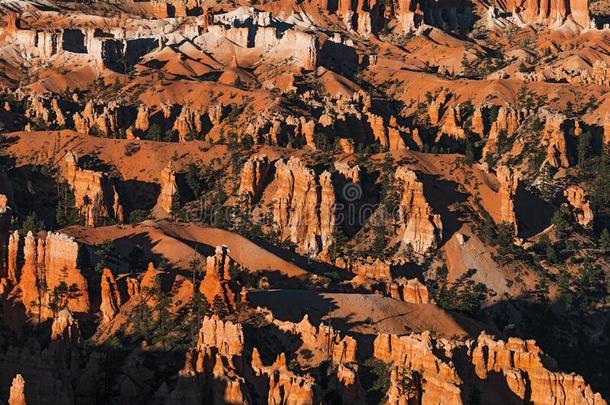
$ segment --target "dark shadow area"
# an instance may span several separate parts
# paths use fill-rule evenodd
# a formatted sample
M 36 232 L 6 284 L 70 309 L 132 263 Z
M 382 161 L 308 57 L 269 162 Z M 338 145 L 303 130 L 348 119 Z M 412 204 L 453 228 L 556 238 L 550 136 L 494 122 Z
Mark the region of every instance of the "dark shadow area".
M 142 57 L 159 46 L 158 40 L 154 38 L 142 38 L 138 39 L 128 40 L 125 52 L 125 56 L 126 65 L 128 68 L 132 67 L 139 62 Z
M 157 201 L 161 188 L 159 184 L 155 183 L 136 180 L 126 180 L 124 181 L 117 181 L 117 192 L 126 212 L 130 212 L 134 210 L 149 210 L 153 208 Z
M 321 46 L 319 53 L 319 65 L 338 73 L 347 75 L 349 77 L 353 77 L 357 70 L 358 66 L 358 56 L 355 49 L 349 46 L 327 39 Z
M 547 228 L 551 223 L 551 219 L 556 209 L 552 204 L 548 203 L 539 197 L 534 193 L 527 190 L 522 183 L 520 183 L 515 194 L 514 205 L 515 213 L 517 221 L 519 236 L 524 238 L 528 238 L 537 234 Z
M 449 209 L 450 206 L 457 203 L 464 203 L 467 199 L 468 195 L 457 190 L 457 184 L 450 181 L 440 179 L 439 176 L 426 174 L 418 172 L 417 175 L 424 185 L 423 189 L 425 198 L 428 203 L 431 207 L 434 213 L 441 215 L 442 227 L 442 244 L 449 240 L 453 235 L 461 226 L 460 214 L 454 210 Z
M 85 35 L 81 30 L 77 29 L 65 29 L 63 33 L 62 49 L 69 52 L 78 53 L 87 53 L 87 49 L 85 43 Z

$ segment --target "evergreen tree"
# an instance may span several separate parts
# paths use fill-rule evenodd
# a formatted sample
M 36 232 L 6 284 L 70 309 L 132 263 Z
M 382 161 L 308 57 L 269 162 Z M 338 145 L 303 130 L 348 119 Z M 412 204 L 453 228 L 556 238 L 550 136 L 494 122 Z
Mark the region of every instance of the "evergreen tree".
M 578 166 L 582 168 L 590 151 L 591 137 L 591 133 L 587 131 L 580 135 L 577 149 L 578 155 Z

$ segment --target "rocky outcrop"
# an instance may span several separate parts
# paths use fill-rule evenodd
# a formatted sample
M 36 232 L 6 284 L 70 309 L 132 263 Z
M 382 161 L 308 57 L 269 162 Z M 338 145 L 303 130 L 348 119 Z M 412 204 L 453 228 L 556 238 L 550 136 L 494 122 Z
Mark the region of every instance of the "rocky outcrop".
M 119 221 L 123 221 L 123 210 L 118 199 L 118 194 L 114 186 L 106 173 L 78 168 L 77 159 L 73 153 L 68 153 L 65 159 L 65 164 L 64 177 L 74 194 L 76 207 L 81 212 L 88 226 L 96 226 L 101 224 L 108 219 L 115 219 Z
M 166 168 L 161 173 L 161 190 L 156 203 L 152 210 L 153 216 L 158 219 L 162 219 L 166 218 L 175 212 L 178 208 L 180 197 L 176 180 L 176 173 L 172 163 L 170 162 Z
M 540 24 L 553 28 L 561 28 L 566 21 L 572 21 L 582 28 L 589 28 L 590 24 L 590 20 L 588 4 L 587 0 L 553 0 L 546 2 L 537 0 L 535 1 L 521 2 L 513 0 L 506 2 L 495 1 L 494 4 L 513 14 L 515 21 L 519 23 Z
M 244 378 L 238 372 L 236 365 L 238 359 L 243 355 L 244 345 L 244 338 L 241 325 L 221 320 L 216 314 L 203 319 L 195 352 L 188 352 L 184 368 L 180 371 L 181 381 L 169 398 L 194 398 L 198 400 L 203 399 L 203 403 L 216 404 L 234 403 L 247 404 L 252 403 Z M 204 385 L 195 384 L 195 380 L 199 375 Z
M 352 337 L 348 336 L 341 337 L 338 332 L 328 325 L 320 325 L 318 328 L 311 324 L 307 315 L 298 323 L 296 323 L 274 319 L 272 315 L 268 313 L 267 320 L 277 326 L 281 331 L 289 333 L 300 338 L 302 342 L 301 349 L 307 349 L 313 352 L 324 352 L 325 356 L 334 364 L 352 363 L 356 362 L 356 350 L 357 346 L 356 342 Z
M 356 281 L 365 280 L 373 280 L 377 281 L 390 282 L 392 278 L 390 265 L 379 258 L 375 259 L 371 258 L 352 260 L 346 257 L 341 257 L 336 259 L 335 264 L 336 266 L 344 269 L 356 275 L 360 279 Z
M 482 333 L 477 339 L 471 355 L 471 360 L 477 376 L 484 380 L 488 378 L 493 374 L 500 374 L 506 381 L 511 392 L 528 403 L 547 405 L 560 403 L 607 404 L 600 394 L 594 393 L 581 376 L 553 371 L 556 366 L 554 360 L 544 355 L 541 350 L 533 340 L 523 340 L 516 338 L 509 338 L 507 342 L 496 340 L 491 336 Z
M 114 276 L 109 268 L 104 268 L 102 273 L 100 289 L 101 300 L 100 309 L 102 316 L 102 324 L 110 322 L 116 315 L 119 311 L 121 303 L 121 296 Z
M 240 173 L 240 186 L 238 192 L 239 197 L 247 204 L 250 205 L 258 201 L 271 172 L 271 163 L 266 155 L 255 155 L 246 161 Z
M 236 300 L 234 292 L 230 288 L 229 282 L 231 278 L 230 269 L 232 265 L 232 260 L 229 256 L 229 249 L 225 246 L 218 246 L 214 256 L 207 257 L 206 262 L 206 267 L 205 276 L 200 285 L 199 291 L 211 306 L 218 311 L 219 302 L 222 302 L 228 310 L 234 309 L 236 305 Z
M 150 125 L 149 120 L 149 110 L 147 106 L 143 104 L 141 104 L 138 109 L 137 115 L 134 124 L 135 129 L 139 130 L 139 131 L 143 132 L 147 131 Z
M 356 165 L 352 166 L 345 162 L 337 161 L 333 163 L 333 165 L 337 172 L 346 180 L 354 184 L 360 183 L 361 177 L 361 171 L 360 166 Z
M 149 261 L 146 271 L 143 276 L 139 286 L 140 293 L 142 293 L 147 296 L 148 299 L 154 299 L 157 294 L 161 291 L 161 280 L 159 275 L 153 263 Z
M 89 100 L 82 111 L 73 114 L 72 118 L 75 130 L 81 133 L 100 136 L 108 136 L 112 134 L 117 133 L 120 128 L 117 118 L 119 107 L 118 103 L 114 102 L 102 105 L 96 105 L 93 100 Z
M 268 381 L 267 398 L 269 404 L 311 404 L 315 403 L 315 395 L 314 390 L 316 385 L 313 377 L 307 374 L 303 376 L 296 374 L 288 369 L 285 354 L 281 353 L 272 365 L 268 366 L 264 366 L 261 361 L 257 350 L 253 352 L 252 361 L 252 367 L 255 377 L 261 378 Z
M 273 203 L 273 210 L 274 224 L 280 233 L 282 240 L 287 240 L 295 244 L 299 253 L 314 255 L 327 252 L 333 243 L 333 236 L 335 221 L 335 200 L 334 189 L 330 173 L 325 171 L 319 177 L 298 158 L 292 157 L 286 162 L 281 158 L 275 165 L 276 171 L 274 180 L 276 187 L 276 191 Z
M 516 338 L 511 338 L 506 342 L 487 335 L 483 332 L 477 339 L 457 340 L 433 339 L 427 331 L 423 333 L 401 336 L 380 334 L 374 341 L 373 352 L 375 357 L 392 365 L 392 382 L 402 382 L 396 385 L 392 384 L 387 394 L 392 403 L 400 404 L 401 395 L 414 398 L 421 394 L 420 403 L 462 403 L 462 398 L 467 391 L 475 389 L 480 392 L 482 403 L 509 403 L 517 399 L 526 403 L 547 405 L 554 404 L 606 404 L 601 395 L 593 392 L 581 376 L 554 371 L 556 366 L 554 360 L 544 355 L 533 340 L 524 341 Z M 506 390 L 497 390 L 499 383 L 506 385 Z M 468 377 L 469 384 L 464 384 L 461 376 Z M 472 373 L 476 374 L 476 379 L 471 378 Z
M 499 200 L 500 207 L 499 216 L 497 220 L 498 223 L 506 223 L 512 225 L 514 228 L 516 234 L 517 231 L 517 223 L 514 205 L 514 201 L 517 189 L 519 185 L 520 175 L 507 166 L 501 165 L 496 170 L 496 174 L 499 184 Z
M 241 355 L 244 348 L 244 338 L 242 328 L 240 324 L 233 323 L 229 321 L 223 321 L 216 315 L 204 317 L 198 336 L 197 349 L 200 353 L 216 353 L 228 358 Z
M 566 168 L 570 166 L 565 130 L 564 129 L 566 117 L 560 114 L 547 114 L 545 126 L 542 138 L 542 142 L 546 145 L 547 150 L 546 155 L 546 162 L 553 167 L 558 168 Z
M 435 141 L 438 142 L 441 140 L 442 136 L 447 136 L 454 139 L 461 140 L 466 138 L 466 134 L 463 125 L 463 120 L 462 113 L 460 105 L 456 105 L 447 108 L 446 112 L 443 117 L 443 123 L 439 132 L 438 133 Z
M 25 381 L 21 374 L 17 374 L 14 378 L 11 385 L 9 394 L 8 405 L 27 405 L 25 393 Z
M 76 343 L 80 338 L 80 328 L 78 323 L 70 311 L 66 308 L 59 311 L 51 326 L 51 340 L 54 341 L 61 340 L 65 342 L 72 342 Z
M 423 183 L 419 181 L 416 174 L 405 166 L 401 166 L 397 170 L 395 174 L 396 181 L 401 193 L 399 209 L 398 228 L 398 233 L 399 241 L 406 245 L 411 244 L 415 253 L 425 253 L 430 247 L 434 246 L 441 240 L 442 234 L 442 225 L 440 215 L 434 214 L 424 196 Z
M 407 303 L 426 304 L 430 302 L 427 287 L 416 278 L 413 279 L 399 278 L 394 280 L 393 280 L 389 287 L 389 295 L 393 298 Z
M 567 187 L 564 193 L 569 203 L 573 208 L 578 223 L 585 228 L 589 228 L 592 226 L 594 217 L 590 203 L 585 191 L 582 187 L 573 185 Z
M 374 340 L 373 355 L 382 361 L 393 364 L 398 367 L 397 373 L 413 371 L 421 375 L 421 386 L 415 388 L 422 391 L 421 403 L 431 403 L 436 404 L 447 403 L 458 404 L 462 403 L 460 386 L 462 382 L 454 366 L 450 363 L 446 362 L 435 354 L 436 343 L 427 332 L 420 334 L 412 334 L 405 336 L 400 336 L 381 334 Z
M 339 364 L 337 367 L 336 382 L 337 390 L 342 399 L 342 403 L 347 404 L 362 405 L 366 404 L 365 392 L 360 383 L 358 372 L 358 366 L 353 363 L 348 364 Z
M 30 231 L 26 234 L 23 251 L 24 264 L 21 270 L 21 276 L 19 282 L 22 295 L 22 300 L 23 304 L 27 310 L 31 310 L 35 305 L 40 304 L 41 300 L 38 281 L 38 273 L 36 255 L 36 240 L 32 232 Z
M 482 138 L 486 132 L 484 116 L 484 108 L 481 106 L 477 106 L 474 110 L 472 117 L 471 126 L 471 131 L 475 134 Z
M 175 121 L 172 129 L 178 133 L 180 142 L 184 142 L 194 138 L 195 135 L 203 133 L 204 128 L 203 113 L 200 109 L 184 106 Z
M 17 261 L 19 249 L 20 234 L 16 229 L 9 237 L 8 247 L 7 274 L 8 280 L 14 285 L 18 283 L 20 276 L 18 269 L 18 265 Z
M 512 108 L 503 106 L 498 109 L 496 119 L 493 123 L 492 121 L 487 140 L 482 151 L 483 159 L 489 154 L 497 153 L 498 143 L 501 136 L 508 138 L 511 138 L 515 133 L 519 127 L 522 120 L 522 114 Z

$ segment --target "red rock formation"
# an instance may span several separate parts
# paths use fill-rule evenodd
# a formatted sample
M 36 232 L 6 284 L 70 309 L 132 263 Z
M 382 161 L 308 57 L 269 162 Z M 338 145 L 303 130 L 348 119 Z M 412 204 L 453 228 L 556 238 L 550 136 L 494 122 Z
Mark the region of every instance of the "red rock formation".
M 507 137 L 511 138 L 519 127 L 522 118 L 518 112 L 511 108 L 502 106 L 498 111 L 496 120 L 491 125 L 488 138 L 483 148 L 483 158 L 488 154 L 497 152 L 497 144 L 501 134 Z
M 365 260 L 360 259 L 352 262 L 349 258 L 337 258 L 335 265 L 341 268 L 343 268 L 357 275 L 361 279 L 377 280 L 380 281 L 390 282 L 392 277 L 391 276 L 390 265 L 379 258 L 373 259 L 369 257 Z
M 154 299 L 155 295 L 161 290 L 161 281 L 159 276 L 152 262 L 149 262 L 147 269 L 140 283 L 140 291 L 150 298 Z
M 98 105 L 94 104 L 93 100 L 89 100 L 81 113 L 76 112 L 73 116 L 74 127 L 76 131 L 87 134 L 108 136 L 115 133 L 119 130 L 119 126 L 117 122 L 117 111 L 119 107 L 118 103 L 114 102 L 102 105 Z M 97 111 L 101 109 L 101 113 Z
M 566 168 L 570 166 L 570 163 L 568 155 L 566 135 L 563 129 L 566 117 L 560 114 L 553 114 L 551 115 L 547 115 L 542 141 L 547 146 L 546 162 L 556 168 L 562 167 Z
M 428 108 L 428 112 L 431 124 L 433 125 L 437 125 L 439 123 L 440 119 L 440 111 L 443 106 L 436 100 L 432 100 Z
M 300 376 L 287 369 L 285 353 L 281 353 L 273 364 L 269 366 L 264 366 L 261 361 L 257 350 L 255 349 L 252 360 L 252 368 L 256 377 L 264 376 L 269 380 L 268 394 L 268 404 L 313 404 L 315 400 L 314 390 L 315 380 L 310 375 Z
M 109 268 L 104 268 L 102 274 L 100 292 L 101 298 L 100 311 L 102 314 L 102 324 L 110 322 L 116 315 L 119 311 L 121 303 L 121 298 L 114 276 Z
M 427 249 L 436 244 L 441 239 L 442 231 L 442 226 L 440 215 L 434 214 L 431 208 L 425 198 L 423 190 L 423 184 L 417 179 L 417 175 L 405 166 L 401 166 L 397 170 L 395 174 L 396 181 L 401 189 L 401 196 L 399 210 L 399 226 L 398 233 L 399 239 L 404 245 L 411 244 L 415 252 L 420 253 L 425 253 Z
M 81 336 L 79 324 L 70 311 L 66 308 L 59 311 L 54 320 L 51 327 L 51 341 L 60 341 L 71 344 L 79 341 Z
M 462 389 L 471 386 L 464 386 L 458 374 L 470 375 L 472 366 L 478 379 L 474 386 L 482 393 L 482 403 L 509 403 L 513 395 L 526 403 L 549 405 L 554 404 L 606 404 L 601 395 L 593 392 L 580 376 L 553 371 L 555 364 L 553 360 L 545 356 L 532 340 L 526 341 L 511 337 L 507 343 L 482 333 L 477 340 L 460 341 L 431 338 L 428 332 L 421 334 L 411 334 L 407 336 L 400 336 L 380 334 L 375 340 L 373 349 L 375 357 L 394 366 L 392 381 L 397 382 L 402 380 L 403 384 L 392 384 L 387 394 L 392 403 L 405 403 L 401 396 L 415 397 L 421 391 L 421 403 L 462 403 L 461 399 Z M 511 394 L 494 389 L 499 383 L 498 378 L 504 379 Z M 413 378 L 416 372 L 420 378 Z
M 179 202 L 179 194 L 175 176 L 175 171 L 171 162 L 168 165 L 161 173 L 161 191 L 158 197 L 156 204 L 152 209 L 152 213 L 155 218 L 162 219 L 167 217 L 177 210 Z
M 472 132 L 478 135 L 482 138 L 485 134 L 485 124 L 483 116 L 483 106 L 477 106 L 474 111 L 472 118 L 472 122 L 471 129 Z
M 18 283 L 20 276 L 18 269 L 17 260 L 19 248 L 19 243 L 20 237 L 19 233 L 16 229 L 9 237 L 8 250 L 8 255 L 7 272 L 8 278 L 12 283 L 14 285 Z
M 234 309 L 236 304 L 235 295 L 229 286 L 229 282 L 231 278 L 229 271 L 233 260 L 229 256 L 229 252 L 227 246 L 218 246 L 214 256 L 207 256 L 205 277 L 201 282 L 199 289 L 200 293 L 206 298 L 207 302 L 215 308 L 216 304 L 216 300 L 220 299 L 226 306 L 229 310 Z
M 147 106 L 143 104 L 141 104 L 138 109 L 136 119 L 134 123 L 135 129 L 144 132 L 148 130 L 149 126 L 149 110 Z
M 9 394 L 8 405 L 27 405 L 25 393 L 25 381 L 21 374 L 17 374 L 14 378 L 11 385 Z
M 593 220 L 593 212 L 589 201 L 584 189 L 582 187 L 573 185 L 566 188 L 564 193 L 570 205 L 574 208 L 576 219 L 580 225 L 586 228 L 592 226 Z
M 36 255 L 36 240 L 30 230 L 25 238 L 24 248 L 23 252 L 24 258 L 24 264 L 21 270 L 20 284 L 23 305 L 25 306 L 26 310 L 31 311 L 36 306 L 39 301 L 38 281 L 38 275 Z
M 422 403 L 431 403 L 438 404 L 445 403 L 462 404 L 460 387 L 462 382 L 452 364 L 446 363 L 434 353 L 435 343 L 427 332 L 420 335 L 414 333 L 407 336 L 400 336 L 380 334 L 374 341 L 374 356 L 387 363 L 392 363 L 406 372 L 411 370 L 421 374 Z
M 41 234 L 37 240 L 32 233 L 28 232 L 25 239 L 24 250 L 24 264 L 21 270 L 21 277 L 19 283 L 21 294 L 21 299 L 27 311 L 38 311 L 39 304 L 45 317 L 50 316 L 49 305 L 53 291 L 62 281 L 74 291 L 67 299 L 66 305 L 72 312 L 89 313 L 89 301 L 87 281 L 76 266 L 78 251 L 78 245 L 72 238 L 60 233 L 53 233 Z
M 413 32 L 423 23 L 424 13 L 421 7 L 420 2 L 411 0 L 398 0 L 398 7 L 396 11 L 396 17 L 398 21 L 398 25 L 403 33 L 408 33 Z
M 198 352 L 203 353 L 209 353 L 214 352 L 228 358 L 241 355 L 244 348 L 244 338 L 241 324 L 233 323 L 229 321 L 223 321 L 216 314 L 204 317 L 198 338 L 197 347 Z
M 485 379 L 492 373 L 499 373 L 506 379 L 508 387 L 514 394 L 525 402 L 546 405 L 561 403 L 568 404 L 584 403 L 589 404 L 606 404 L 600 394 L 594 393 L 581 376 L 573 374 L 551 371 L 555 366 L 553 360 L 545 356 L 533 340 L 524 341 L 516 338 L 511 338 L 506 342 L 481 333 L 471 354 L 471 360 L 478 378 Z
M 414 403 L 421 403 L 421 399 L 417 390 L 413 385 L 415 378 L 410 370 L 406 370 L 402 367 L 392 367 L 390 375 L 390 383 L 388 391 L 386 395 L 387 397 L 386 405 L 408 405 Z
M 191 108 L 188 106 L 184 106 L 174 123 L 173 128 L 178 134 L 180 142 L 185 142 L 194 136 L 192 135 L 201 134 L 203 131 L 203 111 Z
M 514 205 L 514 200 L 518 186 L 519 186 L 520 177 L 518 173 L 514 172 L 507 166 L 499 166 L 496 170 L 496 175 L 500 186 L 499 190 L 500 206 L 500 214 L 498 219 L 498 223 L 507 223 L 513 226 L 516 234 L 517 230 L 517 223 Z
M 559 28 L 569 17 L 582 28 L 588 28 L 590 25 L 590 21 L 588 3 L 586 0 L 553 0 L 549 2 L 535 0 L 529 1 L 509 0 L 505 2 L 496 1 L 496 3 L 506 11 L 519 15 L 524 22 L 534 24 L 543 24 L 550 27 Z
M 250 205 L 256 202 L 260 196 L 270 173 L 271 167 L 271 163 L 266 155 L 255 155 L 246 161 L 240 173 L 240 186 L 237 194 L 242 198 L 244 202 Z
M 334 229 L 335 218 L 334 205 L 334 188 L 330 179 L 330 174 L 326 172 L 318 177 L 297 158 L 291 157 L 287 163 L 281 159 L 276 163 L 275 183 L 277 187 L 273 205 L 274 224 L 280 232 L 282 239 L 292 241 L 297 247 L 297 251 L 304 254 L 315 255 L 328 250 L 332 244 L 332 236 Z
M 250 404 L 251 402 L 244 378 L 238 375 L 235 370 L 231 368 L 228 364 L 224 364 L 223 356 L 217 355 L 215 359 L 210 381 L 207 388 L 206 403 L 217 405 L 232 404 Z
M 323 324 L 317 327 L 311 324 L 307 315 L 298 323 L 274 319 L 272 313 L 267 313 L 267 320 L 277 326 L 280 330 L 300 337 L 302 344 L 301 349 L 307 349 L 315 353 L 318 352 L 329 358 L 333 364 L 351 363 L 356 362 L 356 350 L 357 346 L 356 342 L 352 337 L 348 336 L 341 337 L 333 328 Z
M 63 281 L 69 286 L 73 286 L 76 294 L 67 301 L 67 308 L 71 311 L 77 313 L 89 313 L 89 296 L 88 292 L 87 281 L 80 271 L 77 267 L 78 249 L 78 244 L 73 238 L 61 233 L 55 233 L 49 232 L 44 240 L 44 276 L 48 290 L 51 291 Z M 42 240 L 39 240 L 39 244 L 42 245 Z
M 335 161 L 333 165 L 337 172 L 343 176 L 347 180 L 355 184 L 360 183 L 360 174 L 361 170 L 358 165 L 351 166 L 347 163 L 339 161 Z
M 440 141 L 443 135 L 445 135 L 455 139 L 465 139 L 466 135 L 465 131 L 462 125 L 462 115 L 461 110 L 459 105 L 447 108 L 447 110 L 443 117 L 443 125 L 438 133 L 435 141 L 438 142 Z
M 394 280 L 390 286 L 390 297 L 405 302 L 419 304 L 425 304 L 429 303 L 428 291 L 425 285 L 420 282 L 417 278 L 411 279 L 399 278 Z
M 337 367 L 337 390 L 341 398 L 343 403 L 347 404 L 362 405 L 366 404 L 365 392 L 360 383 L 358 375 L 358 367 L 354 364 L 339 364 Z
M 104 219 L 111 218 L 122 220 L 121 215 L 122 210 L 118 201 L 118 195 L 114 186 L 108 177 L 106 173 L 97 172 L 90 170 L 80 169 L 77 165 L 77 157 L 72 153 L 68 153 L 65 159 L 65 167 L 64 176 L 68 184 L 74 193 L 75 201 L 75 205 L 81 212 L 85 219 L 88 226 L 96 226 L 102 223 Z

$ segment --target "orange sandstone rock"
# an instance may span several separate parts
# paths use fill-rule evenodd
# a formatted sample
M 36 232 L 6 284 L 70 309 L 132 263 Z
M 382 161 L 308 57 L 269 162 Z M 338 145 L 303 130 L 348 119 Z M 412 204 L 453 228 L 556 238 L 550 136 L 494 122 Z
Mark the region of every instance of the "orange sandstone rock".
M 568 186 L 564 193 L 570 205 L 574 208 L 577 221 L 582 226 L 586 228 L 591 226 L 593 221 L 593 212 L 589 201 L 584 189 L 582 187 L 571 185 L 573 186 Z
M 390 286 L 390 297 L 399 300 L 410 303 L 423 304 L 429 303 L 428 291 L 425 285 L 420 282 L 417 278 L 411 279 L 399 278 L 394 280 Z
M 228 284 L 231 277 L 229 272 L 232 264 L 232 260 L 229 256 L 229 252 L 227 246 L 218 246 L 214 256 L 207 257 L 206 262 L 206 269 L 205 276 L 200 285 L 199 290 L 206 299 L 208 303 L 214 307 L 216 306 L 216 300 L 220 299 L 226 305 L 228 309 L 234 309 L 236 304 L 235 295 Z
M 314 171 L 306 166 L 298 158 L 292 157 L 286 162 L 281 159 L 275 164 L 276 172 L 274 181 L 277 187 L 273 205 L 274 224 L 280 232 L 282 239 L 289 240 L 297 245 L 297 251 L 311 255 L 316 255 L 329 249 L 332 244 L 332 237 L 335 221 L 334 202 L 334 188 L 330 179 L 330 173 L 324 172 L 319 177 L 315 175 Z
M 25 381 L 21 374 L 17 374 L 12 381 L 10 389 L 9 397 L 8 402 L 9 405 L 27 405 L 25 393 Z
M 175 177 L 176 173 L 171 162 L 169 162 L 167 167 L 161 172 L 161 191 L 158 197 L 157 202 L 153 208 L 152 213 L 156 218 L 161 219 L 165 218 L 172 214 L 178 208 L 179 200 L 179 192 Z
M 415 252 L 420 253 L 426 252 L 426 250 L 440 241 L 442 233 L 442 225 L 440 215 L 434 213 L 425 198 L 423 190 L 423 184 L 418 179 L 415 173 L 406 167 L 401 165 L 396 171 L 395 178 L 402 190 L 399 211 L 399 224 L 398 234 L 400 241 L 406 245 L 411 244 Z
M 108 323 L 114 318 L 119 311 L 121 303 L 121 298 L 114 276 L 109 268 L 104 268 L 102 274 L 100 292 L 101 298 L 100 311 L 102 314 L 102 323 Z
M 263 190 L 271 170 L 271 164 L 268 157 L 265 155 L 255 155 L 246 161 L 240 173 L 240 186 L 237 194 L 242 197 L 245 202 L 249 205 L 256 202 Z
M 507 166 L 501 165 L 496 170 L 496 175 L 500 186 L 499 190 L 500 204 L 500 212 L 499 223 L 505 222 L 512 225 L 515 230 L 515 234 L 517 231 L 517 223 L 514 205 L 514 200 L 518 186 L 519 186 L 520 177 L 518 173 L 514 172 Z

